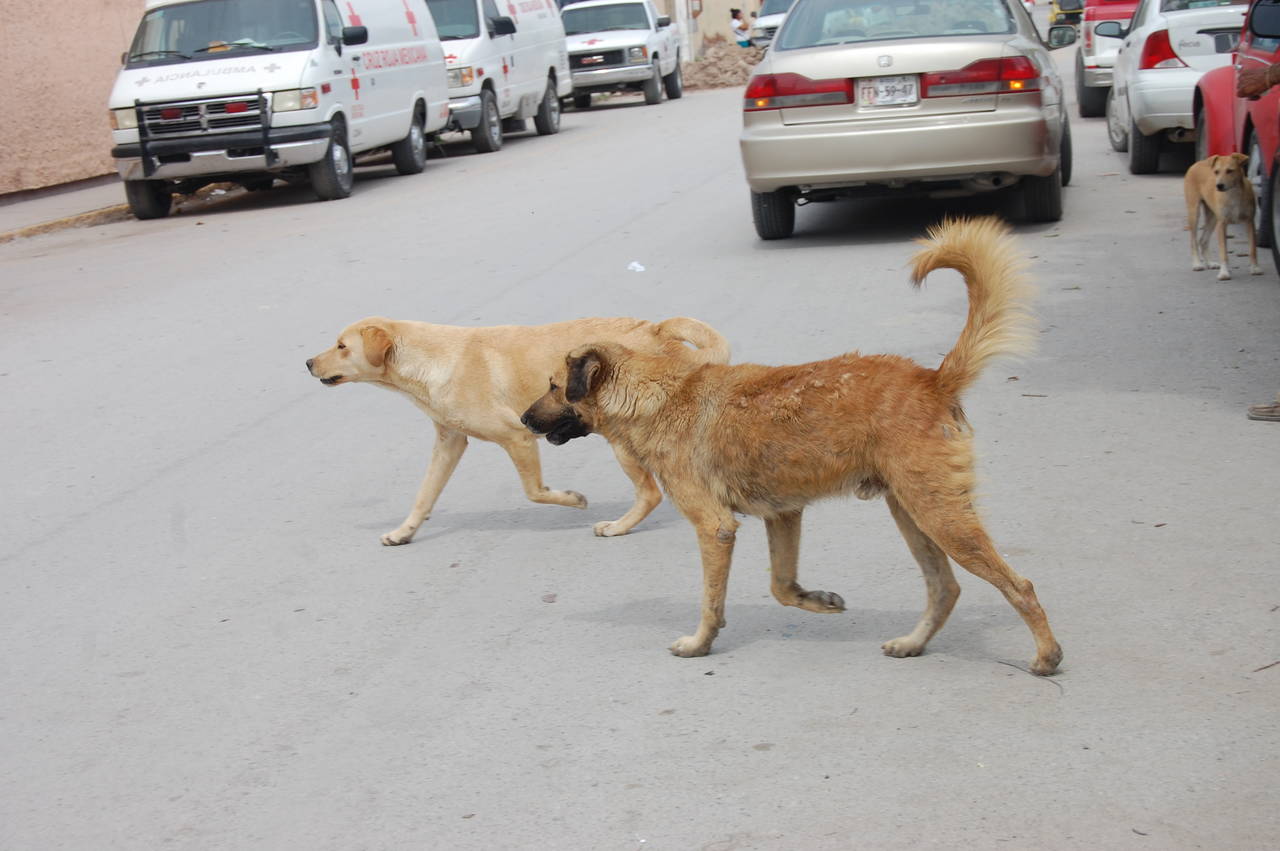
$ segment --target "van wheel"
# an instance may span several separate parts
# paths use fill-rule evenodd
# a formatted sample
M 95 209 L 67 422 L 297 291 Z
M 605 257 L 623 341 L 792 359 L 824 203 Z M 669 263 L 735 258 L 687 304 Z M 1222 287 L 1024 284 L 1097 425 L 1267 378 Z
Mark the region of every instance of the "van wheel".
M 591 107 L 591 93 L 585 93 L 583 94 L 574 94 L 572 97 L 574 108 L 580 110 L 585 110 Z
M 796 209 L 795 200 L 791 193 L 784 190 L 762 193 L 751 192 L 753 221 L 759 237 L 765 240 L 781 239 L 791 237 L 794 231 Z
M 683 93 L 683 86 L 682 69 L 680 59 L 677 53 L 676 63 L 675 68 L 672 73 L 663 78 L 664 85 L 666 94 L 669 99 L 678 99 L 682 97 Z
M 662 98 L 662 80 L 659 67 L 655 62 L 652 68 L 652 76 L 644 82 L 643 87 L 644 98 L 647 105 L 654 105 L 660 103 Z
M 319 199 L 323 201 L 347 198 L 351 193 L 354 181 L 352 161 L 346 137 L 345 124 L 337 118 L 332 125 L 330 143 L 323 158 L 307 168 L 313 190 Z
M 141 220 L 162 218 L 169 215 L 172 205 L 172 192 L 165 181 L 155 180 L 146 180 L 142 181 L 126 181 L 124 185 L 127 203 L 134 216 Z
M 1109 91 L 1105 110 L 1109 142 L 1114 151 L 1123 153 L 1128 151 L 1128 133 L 1118 115 L 1116 91 L 1113 86 Z
M 402 175 L 420 174 L 425 168 L 427 157 L 427 143 L 425 131 L 425 116 L 420 105 L 415 111 L 407 136 L 391 146 L 393 162 L 398 173 Z
M 556 92 L 556 87 L 554 78 L 549 77 L 543 99 L 534 118 L 535 129 L 539 135 L 551 135 L 559 132 L 561 119 L 560 102 Z
M 1135 123 L 1131 119 L 1128 137 L 1129 157 L 1129 169 L 1132 174 L 1149 174 L 1154 173 L 1158 170 L 1161 145 L 1161 136 L 1159 132 L 1150 136 L 1143 135 Z
M 1057 222 L 1061 220 L 1063 211 L 1062 191 L 1063 183 L 1063 173 L 1061 165 L 1050 175 L 1045 177 L 1031 175 L 1022 178 L 1021 185 L 1026 220 L 1035 223 Z
M 499 113 L 494 93 L 489 89 L 483 89 L 481 95 L 481 115 L 480 122 L 471 132 L 473 147 L 478 153 L 489 153 L 498 151 L 502 147 L 503 139 L 502 122 Z

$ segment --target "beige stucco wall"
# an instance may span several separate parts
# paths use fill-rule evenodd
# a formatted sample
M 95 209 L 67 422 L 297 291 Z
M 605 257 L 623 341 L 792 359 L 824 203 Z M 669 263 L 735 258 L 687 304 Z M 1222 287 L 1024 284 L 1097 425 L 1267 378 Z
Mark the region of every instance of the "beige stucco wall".
M 3 120 L 0 124 L 0 194 L 49 186 L 106 174 L 114 170 L 109 155 L 111 143 L 106 104 L 122 51 L 126 50 L 143 11 L 143 0 L 0 0 L 0 71 L 5 82 L 0 88 Z

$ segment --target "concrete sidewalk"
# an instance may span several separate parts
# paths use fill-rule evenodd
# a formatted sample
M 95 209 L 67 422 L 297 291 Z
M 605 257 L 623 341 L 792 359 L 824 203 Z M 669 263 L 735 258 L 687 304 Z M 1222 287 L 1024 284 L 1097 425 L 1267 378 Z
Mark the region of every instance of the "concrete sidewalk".
M 120 179 L 113 175 L 46 189 L 18 193 L 0 198 L 0 243 L 65 227 L 121 220 L 129 216 Z

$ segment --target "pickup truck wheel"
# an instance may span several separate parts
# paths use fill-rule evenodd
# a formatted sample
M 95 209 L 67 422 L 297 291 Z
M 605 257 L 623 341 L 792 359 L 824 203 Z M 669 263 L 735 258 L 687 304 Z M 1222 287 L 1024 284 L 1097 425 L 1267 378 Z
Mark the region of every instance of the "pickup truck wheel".
M 559 132 L 561 119 L 560 101 L 557 95 L 554 79 L 549 76 L 544 96 L 534 117 L 535 129 L 539 135 L 551 135 Z
M 1099 117 L 1105 114 L 1108 91 L 1108 87 L 1091 87 L 1084 84 L 1084 66 L 1082 54 L 1077 50 L 1075 86 L 1077 103 L 1079 115 L 1083 118 Z
M 473 147 L 479 153 L 497 152 L 502 146 L 503 140 L 502 122 L 498 109 L 494 93 L 489 89 L 483 89 L 481 95 L 481 115 L 480 122 L 471 132 Z
M 765 240 L 781 239 L 791 237 L 794 231 L 796 208 L 794 196 L 783 190 L 761 193 L 751 192 L 753 221 L 759 237 Z
M 584 94 L 574 94 L 572 97 L 575 109 L 582 110 L 590 109 L 591 103 L 591 93 L 586 93 Z
M 341 120 L 335 120 L 332 125 L 330 142 L 323 158 L 307 167 L 313 190 L 319 199 L 323 201 L 347 198 L 351 193 L 354 182 L 352 161 L 346 138 L 345 126 Z
M 390 147 L 394 165 L 399 175 L 409 175 L 421 173 L 425 168 L 427 157 L 427 142 L 425 132 L 425 115 L 420 105 L 415 111 L 407 136 Z
M 654 105 L 660 103 L 662 98 L 662 79 L 658 65 L 655 63 L 652 67 L 652 75 L 643 85 L 644 100 L 647 105 Z
M 1061 220 L 1063 211 L 1062 194 L 1063 174 L 1061 166 L 1047 177 L 1033 176 L 1022 177 L 1021 185 L 1026 219 L 1030 222 L 1037 223 L 1056 222 Z
M 666 94 L 669 99 L 678 99 L 682 97 L 683 93 L 683 83 L 681 61 L 677 53 L 675 68 L 672 73 L 663 78 L 663 82 Z
M 124 182 L 126 198 L 130 210 L 139 220 L 164 218 L 170 214 L 172 203 L 172 193 L 166 181 L 153 180 L 131 181 Z
M 1131 117 L 1130 123 L 1129 140 L 1129 169 L 1132 174 L 1149 174 L 1154 173 L 1158 170 L 1161 145 L 1161 136 L 1159 132 L 1150 136 L 1143 135 Z
M 1251 133 L 1246 145 L 1248 151 L 1249 159 L 1245 176 L 1253 188 L 1255 196 L 1255 214 L 1254 218 L 1257 246 L 1262 248 L 1271 247 L 1272 225 L 1271 219 L 1272 201 L 1270 196 L 1271 184 L 1265 168 L 1261 150 L 1256 134 Z
M 1122 153 L 1128 151 L 1128 132 L 1119 118 L 1117 104 L 1117 100 L 1114 86 L 1109 91 L 1106 107 L 1106 117 L 1109 142 L 1114 151 Z

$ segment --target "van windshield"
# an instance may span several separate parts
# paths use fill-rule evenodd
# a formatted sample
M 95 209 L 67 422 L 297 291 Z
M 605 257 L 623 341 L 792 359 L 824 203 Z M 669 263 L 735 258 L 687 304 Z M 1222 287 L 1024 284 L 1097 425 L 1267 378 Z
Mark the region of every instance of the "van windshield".
M 476 0 L 427 0 L 428 6 L 437 28 L 441 41 L 478 38 L 480 34 Z
M 569 7 L 561 14 L 566 34 L 570 36 L 587 33 L 628 30 L 649 30 L 649 22 L 643 5 L 639 3 L 622 3 L 610 5 L 581 8 Z
M 318 23 L 314 0 L 198 0 L 150 9 L 144 16 L 125 61 L 128 67 L 168 64 L 272 51 L 291 51 L 314 48 L 318 42 Z

